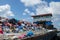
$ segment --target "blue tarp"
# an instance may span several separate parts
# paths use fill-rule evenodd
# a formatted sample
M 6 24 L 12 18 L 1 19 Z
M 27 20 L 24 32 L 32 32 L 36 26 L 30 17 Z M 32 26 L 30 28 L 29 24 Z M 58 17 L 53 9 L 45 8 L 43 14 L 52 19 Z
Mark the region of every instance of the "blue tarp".
M 53 23 L 49 21 L 48 21 L 44 23 L 47 25 L 51 25 Z

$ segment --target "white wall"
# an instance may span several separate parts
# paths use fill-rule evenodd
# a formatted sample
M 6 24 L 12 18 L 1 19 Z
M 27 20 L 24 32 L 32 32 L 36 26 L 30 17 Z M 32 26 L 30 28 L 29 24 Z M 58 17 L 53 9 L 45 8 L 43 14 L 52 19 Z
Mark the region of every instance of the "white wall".
M 42 21 L 40 20 L 44 21 L 47 20 L 45 21 L 49 21 L 53 19 L 50 17 L 36 17 L 38 18 L 34 18 L 34 22 L 38 21 Z

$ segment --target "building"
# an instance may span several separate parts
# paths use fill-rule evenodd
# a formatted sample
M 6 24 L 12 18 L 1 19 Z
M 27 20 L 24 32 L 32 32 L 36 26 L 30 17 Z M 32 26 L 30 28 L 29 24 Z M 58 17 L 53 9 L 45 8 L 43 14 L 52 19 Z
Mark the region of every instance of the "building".
M 50 12 L 49 14 L 45 14 L 37 15 L 32 16 L 34 21 L 33 23 L 36 23 L 37 25 L 41 25 L 45 28 L 52 29 L 53 28 L 52 21 L 52 14 Z

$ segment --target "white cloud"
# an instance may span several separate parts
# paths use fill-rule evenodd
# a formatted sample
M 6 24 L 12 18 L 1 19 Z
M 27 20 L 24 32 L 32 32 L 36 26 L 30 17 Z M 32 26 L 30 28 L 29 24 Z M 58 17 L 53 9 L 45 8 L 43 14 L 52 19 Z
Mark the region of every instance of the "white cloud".
M 23 15 L 26 15 L 26 13 L 23 13 Z
M 1 5 L 0 8 L 0 16 L 5 17 L 14 16 L 14 15 L 10 8 L 10 5 L 6 4 L 7 5 Z
M 21 2 L 25 4 L 25 6 L 33 6 L 39 4 L 41 0 L 20 0 Z
M 42 14 L 48 13 L 47 2 L 39 0 L 21 0 L 22 4 L 23 2 L 26 7 L 29 6 L 27 7 L 31 6 L 34 7 L 33 10 L 35 7 L 36 13 L 37 15 L 41 14 L 44 13 Z M 27 13 L 30 15 L 34 15 L 34 13 L 30 12 L 29 9 L 25 9 L 24 13 L 22 14 L 24 15 L 28 14 Z M 34 6 L 37 5 L 37 8 Z M 25 13 L 26 13 L 26 14 L 25 14 Z
M 34 12 L 30 12 L 29 9 L 25 9 L 23 15 L 32 15 L 30 16 L 35 15 Z
M 33 12 L 30 13 L 31 16 L 36 14 Z
M 29 9 L 25 9 L 24 12 L 29 13 L 30 13 Z
M 45 6 L 44 8 L 42 7 L 43 8 L 38 7 L 36 10 L 36 15 L 45 14 L 47 13 L 47 9 L 46 11 Z
M 53 23 L 55 27 L 60 28 L 59 25 L 60 27 L 59 23 L 60 25 L 60 2 L 51 2 L 50 4 L 50 8 L 52 8 L 53 12 L 52 10 L 53 17 L 54 19 L 53 18 Z
M 40 0 L 19 0 L 23 3 L 24 3 L 25 6 L 28 7 L 26 6 L 31 7 L 29 6 L 34 7 L 32 8 L 36 10 L 36 12 L 37 15 L 44 13 L 42 14 L 48 13 L 49 9 L 48 10 L 47 2 Z M 28 13 L 30 13 L 30 11 L 28 9 L 24 10 Z M 36 4 L 37 8 L 35 6 Z M 24 14 L 25 14 L 25 13 L 24 12 Z M 32 12 L 32 14 L 33 14 L 33 13 Z
M 5 11 L 6 11 L 10 10 L 10 6 L 7 4 L 5 5 L 1 5 L 0 8 L 0 12 Z
M 23 15 L 31 14 L 29 13 L 31 12 L 27 9 L 25 9 L 23 13 Z
M 57 14 L 55 13 L 60 14 L 60 2 L 52 2 L 51 1 L 50 6 L 53 10 L 53 14 L 54 12 L 55 14 Z
M 14 16 L 14 14 L 10 11 L 9 10 L 6 14 L 6 16 Z
M 51 10 L 49 6 L 48 8 L 47 2 L 43 1 L 41 1 L 41 3 L 37 6 L 36 11 L 36 15 L 44 14 L 49 13 L 50 13 L 50 9 Z
M 36 8 L 36 15 L 44 14 L 48 14 L 53 12 L 53 9 L 47 6 L 48 7 L 43 6 L 45 7 L 40 7 Z

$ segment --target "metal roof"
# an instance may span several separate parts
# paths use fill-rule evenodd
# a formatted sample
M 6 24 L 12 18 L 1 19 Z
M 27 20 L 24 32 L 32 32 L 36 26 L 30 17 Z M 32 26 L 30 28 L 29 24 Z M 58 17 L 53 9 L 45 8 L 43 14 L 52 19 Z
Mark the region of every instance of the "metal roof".
M 31 16 L 34 17 L 45 16 L 52 16 L 52 13 L 48 13 L 50 14 L 45 14 L 35 15 Z

